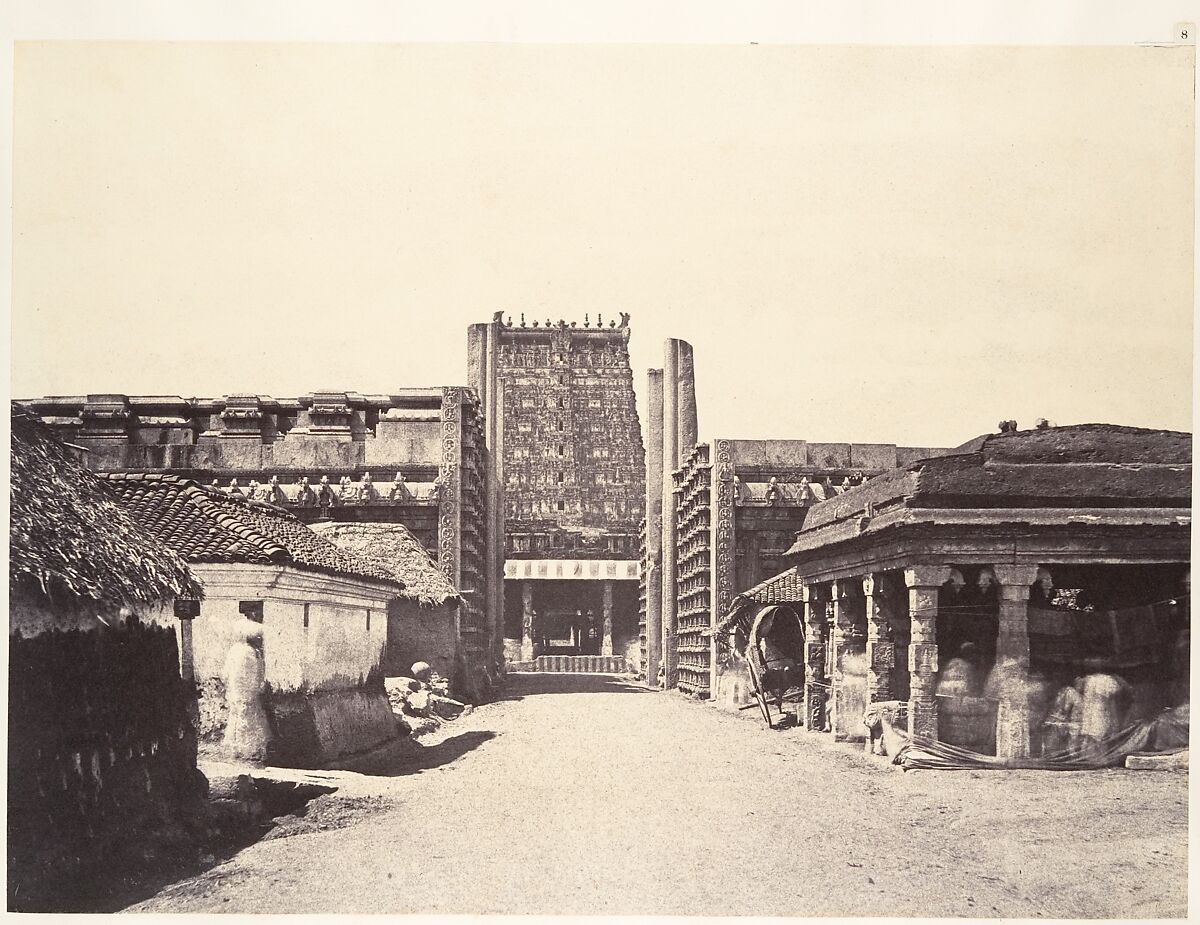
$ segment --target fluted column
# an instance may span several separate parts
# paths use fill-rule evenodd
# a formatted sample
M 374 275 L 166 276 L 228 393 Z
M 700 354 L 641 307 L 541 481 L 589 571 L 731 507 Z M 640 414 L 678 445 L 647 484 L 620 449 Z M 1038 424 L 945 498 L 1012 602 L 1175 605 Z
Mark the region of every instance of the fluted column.
M 522 621 L 522 632 L 521 655 L 522 661 L 531 661 L 534 657 L 533 622 L 533 584 L 530 580 L 521 582 L 522 590 L 522 602 L 523 606 Z
M 936 627 L 939 591 L 949 577 L 950 568 L 941 566 L 919 566 L 905 570 L 905 580 L 909 596 L 910 634 L 909 658 L 910 678 L 910 696 L 908 708 L 908 727 L 910 734 L 936 739 L 938 735 L 936 688 L 937 674 L 939 669 Z
M 827 592 L 820 585 L 809 584 L 802 586 L 805 626 L 805 652 L 804 723 L 809 732 L 820 732 L 824 727 L 827 695 L 824 681 L 825 665 L 825 611 Z
M 603 631 L 601 656 L 613 656 L 613 583 L 606 579 L 602 584 L 602 599 Z
M 998 584 L 999 614 L 995 669 L 999 674 L 996 738 L 996 755 L 1005 758 L 1027 757 L 1030 752 L 1028 685 L 1029 662 L 1028 603 L 1032 585 L 1036 578 L 1037 565 L 994 565 L 993 570 Z
M 881 575 L 871 574 L 863 578 L 863 587 L 867 625 L 867 704 L 894 699 L 892 674 L 895 663 L 894 643 L 892 639 L 891 622 L 893 603 Z

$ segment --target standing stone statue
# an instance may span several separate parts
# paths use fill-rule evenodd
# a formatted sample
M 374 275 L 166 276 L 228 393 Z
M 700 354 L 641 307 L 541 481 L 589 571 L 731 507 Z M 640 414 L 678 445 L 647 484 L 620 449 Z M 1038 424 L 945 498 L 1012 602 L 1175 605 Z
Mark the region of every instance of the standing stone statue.
M 265 665 L 262 652 L 262 624 L 243 618 L 237 625 L 237 639 L 225 659 L 224 670 L 228 716 L 223 743 L 226 750 L 234 757 L 256 761 L 265 760 L 271 733 L 262 698 L 265 682 Z

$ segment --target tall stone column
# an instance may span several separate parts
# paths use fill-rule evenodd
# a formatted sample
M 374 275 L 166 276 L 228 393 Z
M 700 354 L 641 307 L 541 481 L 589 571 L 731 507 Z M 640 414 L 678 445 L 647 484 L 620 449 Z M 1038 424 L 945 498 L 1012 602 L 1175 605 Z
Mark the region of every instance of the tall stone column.
M 895 663 L 895 654 L 890 625 L 893 604 L 881 575 L 871 574 L 863 578 L 863 587 L 867 625 L 867 704 L 893 699 L 893 683 L 892 674 Z
M 909 658 L 910 676 L 910 697 L 908 707 L 908 733 L 936 739 L 938 734 L 936 690 L 937 674 L 939 670 L 936 625 L 940 589 L 949 577 L 950 568 L 941 566 L 918 566 L 904 570 L 909 598 L 910 634 Z
M 673 474 L 694 446 L 697 432 L 692 345 L 672 337 L 665 342 L 663 380 L 662 521 L 662 657 L 666 688 L 676 686 L 677 666 L 677 524 Z
M 663 589 L 662 577 L 663 443 L 663 369 L 649 369 L 647 384 L 648 426 L 648 442 L 646 448 L 646 519 L 645 534 L 646 556 L 645 592 L 646 622 L 645 628 L 646 646 L 645 679 L 648 687 L 656 687 L 661 662 L 663 629 L 662 624 Z
M 521 582 L 523 611 L 522 612 L 522 631 L 521 654 L 522 661 L 531 661 L 534 657 L 534 635 L 533 619 L 534 615 L 533 598 L 533 581 L 528 581 Z
M 602 600 L 603 630 L 601 655 L 610 656 L 614 655 L 613 648 L 613 583 L 606 579 L 602 584 Z
M 663 381 L 663 438 L 661 496 L 662 510 L 662 592 L 661 596 L 663 686 L 669 689 L 675 685 L 677 669 L 676 631 L 677 599 L 677 529 L 673 472 L 678 466 L 678 400 L 679 340 L 667 339 L 665 346 Z
M 689 455 L 698 441 L 698 422 L 695 389 L 694 362 L 693 347 L 683 340 L 672 340 L 676 351 L 676 359 L 675 375 L 677 394 L 677 435 L 676 439 L 677 453 L 675 467 L 680 466 Z
M 994 565 L 993 569 L 998 583 L 999 615 L 995 670 L 998 674 L 998 690 L 999 698 L 996 729 L 996 755 L 1003 758 L 1027 757 L 1030 752 L 1030 715 L 1028 699 L 1029 646 L 1028 627 L 1028 603 L 1032 584 L 1036 579 L 1037 565 Z
M 805 629 L 804 655 L 805 659 L 804 718 L 806 729 L 810 732 L 818 732 L 824 729 L 827 696 L 824 679 L 825 665 L 825 618 L 826 594 L 821 586 L 813 584 L 802 585 Z

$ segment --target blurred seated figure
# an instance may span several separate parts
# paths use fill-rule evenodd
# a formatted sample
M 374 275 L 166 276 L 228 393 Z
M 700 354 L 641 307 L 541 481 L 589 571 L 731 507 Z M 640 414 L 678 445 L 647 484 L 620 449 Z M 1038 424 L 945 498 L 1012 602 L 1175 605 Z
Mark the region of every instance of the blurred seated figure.
M 948 662 L 939 673 L 936 691 L 936 696 L 978 696 L 980 685 L 980 673 L 977 666 L 978 656 L 977 649 L 973 643 L 967 642 L 960 647 L 957 655 Z
M 1071 685 L 1064 686 L 1056 694 L 1042 726 L 1042 757 L 1053 757 L 1078 748 L 1079 723 L 1082 703 L 1081 690 L 1084 682 L 1081 677 Z
M 1126 713 L 1130 705 L 1132 688 L 1124 679 L 1114 674 L 1094 673 L 1086 676 L 1079 683 L 1081 698 L 1079 729 L 1081 747 L 1087 757 L 1097 759 L 1102 755 L 1107 740 L 1124 728 Z

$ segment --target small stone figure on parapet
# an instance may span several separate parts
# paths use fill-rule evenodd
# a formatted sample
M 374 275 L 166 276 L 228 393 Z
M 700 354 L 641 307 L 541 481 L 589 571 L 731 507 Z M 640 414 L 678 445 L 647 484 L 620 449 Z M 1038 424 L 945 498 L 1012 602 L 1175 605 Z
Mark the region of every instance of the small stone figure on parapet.
M 366 472 L 363 477 L 359 493 L 359 500 L 363 503 L 369 503 L 374 500 L 375 492 L 370 471 Z
M 269 480 L 265 490 L 265 500 L 270 503 L 277 505 L 281 505 L 286 503 L 287 499 L 286 495 L 280 486 L 277 476 L 272 475 Z
M 255 501 L 259 501 L 263 500 L 263 491 L 258 480 L 251 479 L 249 483 L 246 496 L 248 500 Z
M 322 510 L 322 516 L 328 516 L 329 511 L 336 501 L 335 496 L 327 475 L 322 475 L 317 492 L 317 500 L 318 504 Z
M 388 501 L 399 502 L 411 499 L 412 495 L 406 483 L 405 478 L 402 472 L 397 471 L 394 479 L 388 493 Z
M 776 505 L 781 499 L 781 492 L 777 477 L 770 477 L 766 491 L 766 503 L 770 506 Z
M 238 480 L 234 477 L 229 484 L 228 495 L 242 497 L 243 493 L 238 484 Z
M 338 496 L 342 503 L 347 503 L 356 500 L 356 492 L 352 480 L 347 474 L 339 480 L 339 487 Z
M 308 476 L 303 476 L 300 480 L 297 496 L 295 502 L 298 506 L 305 507 L 315 506 L 317 502 L 317 498 L 310 484 Z
M 630 320 L 630 314 L 625 312 L 621 312 L 620 317 L 621 321 L 619 326 L 622 328 L 628 327 Z
M 804 501 L 812 500 L 812 492 L 808 477 L 803 475 L 801 481 L 799 488 L 799 500 Z

